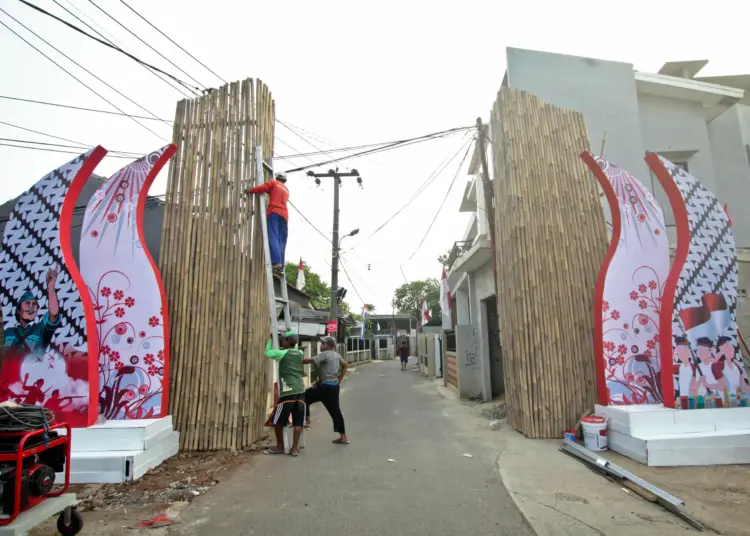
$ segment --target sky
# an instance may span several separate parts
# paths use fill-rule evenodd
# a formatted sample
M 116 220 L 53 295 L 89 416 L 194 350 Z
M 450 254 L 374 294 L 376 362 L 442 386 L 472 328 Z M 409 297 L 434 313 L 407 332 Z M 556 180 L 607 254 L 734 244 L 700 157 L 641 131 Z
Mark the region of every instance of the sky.
M 276 103 L 277 118 L 304 131 L 314 145 L 326 149 L 395 140 L 473 124 L 479 115 L 486 120 L 505 73 L 505 50 L 508 46 L 628 62 L 639 70 L 656 72 L 665 61 L 710 59 L 702 75 L 750 74 L 743 17 L 737 15 L 742 2 L 716 0 L 693 11 L 685 1 L 578 2 L 467 0 L 455 5 L 410 1 L 347 2 L 334 0 L 269 2 L 173 0 L 126 0 L 134 9 L 227 81 L 258 77 L 270 87 Z M 343 262 L 349 275 L 339 274 L 352 310 L 360 310 L 362 302 L 375 304 L 376 312 L 389 313 L 394 289 L 406 281 L 441 277 L 437 257 L 462 238 L 470 215 L 457 212 L 467 177 L 466 166 L 457 169 L 469 138 L 462 134 L 339 164 L 343 170 L 357 168 L 363 179 L 363 188 L 346 178 L 341 191 L 340 224 L 342 235 L 359 228 L 359 234 L 343 241 Z M 92 41 L 15 0 L 3 0 L 2 9 L 128 97 L 160 118 L 173 119 L 176 102 L 184 97 L 130 59 Z M 145 122 L 158 136 L 124 117 L 61 109 L 0 99 L 0 121 L 116 151 L 147 153 L 170 142 L 171 129 L 158 121 Z M 80 26 L 60 5 L 64 6 L 131 53 L 179 77 L 188 78 L 104 14 L 99 6 L 206 87 L 219 87 L 221 82 L 116 0 L 30 0 L 47 10 Z M 0 95 L 108 110 L 115 109 L 0 25 Z M 0 146 L 0 203 L 12 199 L 73 155 Z M 329 180 L 318 187 L 303 172 L 288 176 L 292 202 L 318 230 L 330 237 L 332 225 L 332 185 Z M 327 281 L 330 277 L 330 244 L 292 209 L 290 213 L 287 259 L 296 263 L 300 257 Z M 0 20 L 130 115 L 149 115 L 53 50 L 0 11 Z M 281 155 L 317 150 L 308 143 L 277 123 L 275 153 Z M 397 217 L 390 218 L 446 158 L 459 154 L 431 186 Z M 51 139 L 0 124 L 0 138 L 56 142 Z M 95 173 L 109 176 L 129 161 L 107 156 Z M 152 196 L 165 193 L 167 174 L 165 169 L 151 188 Z M 443 198 L 447 199 L 433 227 L 429 227 Z M 293 166 L 279 159 L 274 168 L 285 171 Z M 311 163 L 302 157 L 293 161 L 297 166 Z M 385 228 L 369 236 L 386 221 Z

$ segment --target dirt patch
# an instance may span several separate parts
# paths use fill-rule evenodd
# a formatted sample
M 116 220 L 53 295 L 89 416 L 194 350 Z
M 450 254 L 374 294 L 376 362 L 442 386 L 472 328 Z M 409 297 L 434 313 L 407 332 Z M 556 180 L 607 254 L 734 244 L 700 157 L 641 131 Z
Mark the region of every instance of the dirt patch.
M 73 485 L 70 490 L 76 493 L 79 500 L 79 510 L 83 513 L 85 524 L 84 534 L 95 536 L 118 536 L 122 534 L 136 535 L 141 532 L 132 530 L 138 522 L 149 519 L 158 514 L 166 512 L 169 517 L 175 517 L 197 497 L 206 493 L 237 469 L 251 462 L 254 455 L 268 447 L 266 440 L 252 448 L 238 452 L 209 452 L 181 453 L 148 472 L 139 481 L 123 484 L 88 485 Z M 56 534 L 55 523 L 56 517 L 30 532 L 30 536 L 46 536 Z M 144 529 L 144 534 L 157 535 L 161 529 Z

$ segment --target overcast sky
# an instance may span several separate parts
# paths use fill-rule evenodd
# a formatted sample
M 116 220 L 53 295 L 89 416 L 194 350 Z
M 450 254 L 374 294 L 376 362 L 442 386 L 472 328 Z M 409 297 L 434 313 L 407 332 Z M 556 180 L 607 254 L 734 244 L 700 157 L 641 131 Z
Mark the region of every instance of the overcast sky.
M 257 76 L 268 84 L 276 101 L 277 118 L 315 134 L 313 143 L 321 147 L 347 146 L 400 139 L 473 123 L 477 116 L 487 117 L 505 70 L 505 46 L 511 46 L 631 62 L 636 69 L 655 72 L 666 60 L 710 59 L 705 75 L 750 73 L 745 17 L 740 16 L 741 1 L 714 1 L 694 11 L 683 1 L 616 2 L 465 1 L 451 5 L 409 0 L 369 2 L 333 1 L 244 2 L 224 0 L 125 0 L 145 17 L 227 81 Z M 441 276 L 436 257 L 462 238 L 469 217 L 457 211 L 467 177 L 463 168 L 437 221 L 419 250 L 408 260 L 423 237 L 454 176 L 463 151 L 423 195 L 371 239 L 364 240 L 411 196 L 442 160 L 457 152 L 467 139 L 460 135 L 345 163 L 363 174 L 364 190 L 346 181 L 341 196 L 341 232 L 359 228 L 360 234 L 343 242 L 358 247 L 343 257 L 354 285 L 341 273 L 352 309 L 359 310 L 362 300 L 374 303 L 379 312 L 390 312 L 393 290 L 405 281 L 400 266 L 409 280 Z M 139 104 L 160 117 L 172 119 L 179 94 L 131 60 L 93 42 L 15 0 L 1 0 L 0 7 Z M 146 122 L 163 140 L 125 118 L 0 100 L 0 120 L 107 149 L 145 153 L 165 144 L 172 132 L 165 124 Z M 112 110 L 107 104 L 0 25 L 1 95 Z M 0 146 L 0 203 L 14 197 L 73 156 Z M 94 0 L 98 5 L 207 87 L 219 87 L 220 81 L 163 38 L 117 0 Z M 302 173 L 289 178 L 292 201 L 318 229 L 330 236 L 332 221 L 332 189 L 329 181 L 319 189 Z M 330 245 L 292 210 L 287 260 L 303 259 L 325 279 L 329 279 Z M 86 0 L 58 0 L 61 4 L 83 18 L 82 11 L 129 51 L 169 72 L 185 77 Z M 87 74 L 0 12 L 1 20 L 129 114 L 148 115 Z M 316 150 L 278 124 L 276 153 L 280 155 Z M 0 137 L 55 142 L 1 124 Z M 95 173 L 108 176 L 128 161 L 106 157 Z M 51 0 L 31 0 L 39 6 L 81 25 Z M 166 170 L 152 187 L 152 195 L 166 191 Z M 280 160 L 275 168 L 283 170 L 292 166 Z

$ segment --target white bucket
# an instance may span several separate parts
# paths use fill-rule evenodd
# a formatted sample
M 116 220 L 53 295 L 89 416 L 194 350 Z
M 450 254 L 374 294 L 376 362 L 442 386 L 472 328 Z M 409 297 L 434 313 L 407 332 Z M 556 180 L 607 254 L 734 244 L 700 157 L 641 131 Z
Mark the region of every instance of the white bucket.
M 607 434 L 608 418 L 597 415 L 583 417 L 581 420 L 583 431 L 584 444 L 586 448 L 592 451 L 600 451 L 607 450 L 608 446 L 608 438 Z

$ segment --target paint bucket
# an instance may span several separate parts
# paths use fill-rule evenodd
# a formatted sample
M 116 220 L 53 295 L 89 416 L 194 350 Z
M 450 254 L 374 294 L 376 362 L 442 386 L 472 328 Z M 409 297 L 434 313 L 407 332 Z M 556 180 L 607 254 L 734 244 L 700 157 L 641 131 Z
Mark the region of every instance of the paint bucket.
M 608 446 L 607 428 L 608 424 L 608 418 L 596 415 L 583 417 L 581 420 L 583 431 L 584 444 L 587 449 L 594 451 L 600 451 L 607 450 Z
M 570 441 L 575 442 L 577 437 L 577 434 L 575 430 L 565 430 L 563 436 L 564 439 Z

